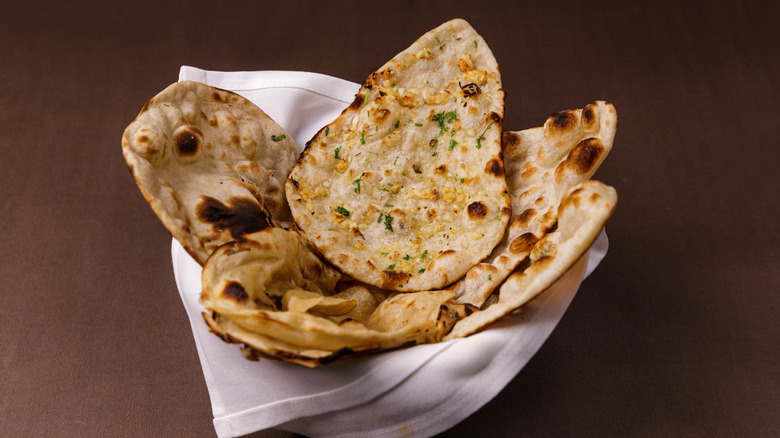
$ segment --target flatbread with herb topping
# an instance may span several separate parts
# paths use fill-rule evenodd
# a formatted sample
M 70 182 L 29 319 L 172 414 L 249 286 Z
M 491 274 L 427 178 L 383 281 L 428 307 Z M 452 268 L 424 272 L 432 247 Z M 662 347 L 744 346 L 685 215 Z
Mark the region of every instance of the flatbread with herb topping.
M 288 179 L 285 190 L 296 223 L 329 261 L 354 279 L 389 290 L 416 291 L 443 288 L 460 278 L 469 268 L 490 254 L 495 245 L 502 240 L 511 211 L 500 147 L 504 100 L 498 64 L 483 38 L 464 20 L 452 20 L 429 32 L 368 77 L 351 105 L 333 122 L 317 133 L 307 146 Z
M 292 226 L 292 218 L 284 194 L 284 181 L 295 163 L 300 150 L 289 134 L 254 104 L 237 94 L 191 81 L 173 83 L 146 103 L 139 115 L 125 130 L 122 140 L 124 157 L 142 193 L 164 225 L 194 259 L 202 265 L 215 248 L 225 243 L 240 239 L 244 234 L 261 230 L 274 224 Z

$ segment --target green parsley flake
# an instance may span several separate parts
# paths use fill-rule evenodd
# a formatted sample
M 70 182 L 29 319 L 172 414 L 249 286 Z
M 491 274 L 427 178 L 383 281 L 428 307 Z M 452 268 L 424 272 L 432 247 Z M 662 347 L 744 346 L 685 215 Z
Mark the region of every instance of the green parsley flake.
M 407 253 L 403 258 L 403 259 L 408 261 L 409 260 L 411 259 L 411 255 L 410 257 Z
M 340 159 L 339 154 L 342 147 L 340 146 L 336 148 L 335 148 L 334 152 L 335 152 L 334 158 L 336 159 Z
M 448 151 L 452 151 L 457 144 L 457 143 L 454 139 L 450 139 Z
M 343 216 L 348 217 L 350 216 L 350 212 L 341 206 L 339 206 L 335 208 L 335 212 Z
M 494 118 L 487 126 L 483 133 L 478 137 L 477 142 L 476 148 L 479 149 L 481 148 L 481 141 L 486 139 L 485 138 L 484 136 L 494 122 L 498 121 L 498 118 Z
M 279 135 L 281 136 L 272 135 L 271 137 L 272 141 L 277 142 L 278 142 L 286 138 L 286 135 Z
M 396 165 L 399 158 L 399 156 L 396 156 L 395 160 L 393 164 L 394 165 Z
M 361 184 L 362 178 L 359 178 L 355 180 L 351 183 L 358 185 L 357 186 L 354 190 L 354 191 L 356 194 L 360 194 L 361 192 Z
M 436 121 L 440 128 L 440 132 L 439 136 L 441 136 L 450 129 L 444 124 L 447 123 L 451 124 L 458 119 L 457 114 L 455 110 L 448 112 L 442 112 L 437 114 L 432 117 L 432 120 Z
M 395 268 L 395 264 L 393 264 L 389 265 L 386 269 L 387 270 L 394 270 Z
M 365 130 L 363 130 L 362 132 L 361 130 L 361 135 L 360 139 L 361 145 L 365 145 Z
M 329 127 L 326 127 L 325 130 L 325 136 L 327 137 L 329 134 Z
M 384 220 L 385 227 L 392 232 L 394 232 L 392 227 L 393 217 L 390 215 L 385 215 Z
M 423 262 L 427 256 L 428 252 L 426 249 L 421 256 L 420 259 L 421 262 Z
M 424 273 L 425 271 L 424 267 L 423 269 L 421 269 L 417 272 L 420 274 Z

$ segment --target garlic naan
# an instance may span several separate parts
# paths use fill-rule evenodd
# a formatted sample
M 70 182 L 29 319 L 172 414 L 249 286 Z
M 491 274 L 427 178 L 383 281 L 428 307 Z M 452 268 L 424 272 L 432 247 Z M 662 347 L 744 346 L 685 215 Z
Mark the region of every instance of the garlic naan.
M 464 20 L 452 20 L 429 32 L 368 77 L 351 105 L 333 122 L 319 131 L 307 146 L 287 181 L 286 194 L 296 223 L 329 261 L 354 279 L 386 289 L 405 292 L 441 288 L 454 282 L 476 263 L 485 258 L 502 239 L 511 213 L 501 152 L 501 134 L 505 100 L 497 63 L 485 40 Z

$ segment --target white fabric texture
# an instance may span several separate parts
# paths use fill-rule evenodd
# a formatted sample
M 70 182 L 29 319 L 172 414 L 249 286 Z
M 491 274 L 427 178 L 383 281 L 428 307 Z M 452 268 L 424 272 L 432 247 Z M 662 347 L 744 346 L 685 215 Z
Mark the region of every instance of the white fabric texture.
M 209 331 L 201 315 L 203 310 L 198 300 L 201 289 L 201 268 L 175 239 L 172 243 L 172 261 L 177 286 L 189 318 L 211 400 L 216 433 L 220 438 L 238 436 L 269 428 L 276 428 L 319 437 L 350 437 L 354 436 L 397 437 L 430 436 L 450 428 L 477 410 L 495 396 L 522 368 L 538 350 L 560 320 L 583 279 L 593 271 L 606 254 L 609 244 L 603 231 L 588 253 L 553 286 L 516 313 L 504 318 L 489 329 L 469 337 L 443 343 L 411 347 L 368 357 L 349 359 L 313 369 L 271 360 L 249 361 L 243 358 L 237 345 L 227 344 Z M 353 99 L 361 85 L 321 74 L 289 71 L 217 72 L 182 66 L 178 80 L 193 80 L 238 93 L 256 104 L 287 131 L 301 147 L 322 127 L 334 120 Z

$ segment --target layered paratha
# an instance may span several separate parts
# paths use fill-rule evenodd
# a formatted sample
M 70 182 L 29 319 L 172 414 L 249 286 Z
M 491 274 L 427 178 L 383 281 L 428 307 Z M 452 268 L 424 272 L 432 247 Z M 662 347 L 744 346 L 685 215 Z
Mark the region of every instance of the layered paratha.
M 284 194 L 284 182 L 295 162 L 300 150 L 289 134 L 253 103 L 237 94 L 190 81 L 173 83 L 148 102 L 133 122 L 126 128 L 122 140 L 124 157 L 142 193 L 164 225 L 196 261 L 202 265 L 215 248 L 225 243 L 239 239 L 245 234 L 260 230 L 272 225 L 291 225 L 292 219 Z
M 296 223 L 329 261 L 354 279 L 389 290 L 412 291 L 441 288 L 457 280 L 476 263 L 485 258 L 502 238 L 511 212 L 501 152 L 501 128 L 503 119 L 504 97 L 497 63 L 485 41 L 466 21 L 454 19 L 429 32 L 368 77 L 351 105 L 333 122 L 319 131 L 307 146 L 288 179 L 285 191 Z

